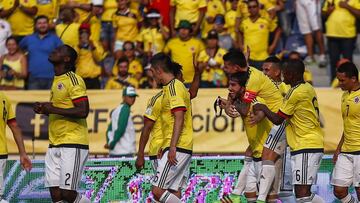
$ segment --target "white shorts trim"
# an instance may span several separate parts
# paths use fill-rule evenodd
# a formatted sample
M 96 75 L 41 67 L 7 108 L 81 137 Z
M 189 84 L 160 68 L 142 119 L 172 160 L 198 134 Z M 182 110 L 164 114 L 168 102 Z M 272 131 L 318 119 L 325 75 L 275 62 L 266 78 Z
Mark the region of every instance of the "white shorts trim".
M 316 183 L 317 173 L 320 166 L 323 154 L 324 153 L 300 153 L 295 155 L 291 155 L 292 175 L 293 186 L 294 185 L 311 185 Z
M 76 190 L 79 188 L 81 179 L 85 164 L 88 158 L 88 149 L 73 148 L 57 147 L 48 148 L 45 158 L 45 187 L 60 187 L 61 189 L 72 190 Z
M 181 188 L 183 188 L 187 181 L 187 179 L 189 175 L 189 170 L 191 162 L 191 154 L 181 152 L 177 151 L 176 154 L 176 158 L 178 162 L 175 166 L 171 165 L 168 161 L 168 154 L 168 150 L 164 152 L 162 157 L 158 163 L 159 164 L 155 175 L 153 178 L 152 182 L 153 186 L 155 186 L 164 189 L 170 189 L 176 191 L 177 191 Z
M 356 155 L 344 153 L 340 153 L 338 157 L 337 161 L 333 170 L 331 182 L 332 185 L 343 187 L 349 187 L 352 185 L 355 187 L 360 187 L 360 155 Z
M 285 129 L 286 127 L 286 123 L 285 121 L 280 125 L 273 125 L 273 127 L 271 129 L 267 139 L 265 142 L 264 147 L 265 147 L 273 151 L 279 155 L 281 156 L 283 154 L 286 147 L 287 146 Z

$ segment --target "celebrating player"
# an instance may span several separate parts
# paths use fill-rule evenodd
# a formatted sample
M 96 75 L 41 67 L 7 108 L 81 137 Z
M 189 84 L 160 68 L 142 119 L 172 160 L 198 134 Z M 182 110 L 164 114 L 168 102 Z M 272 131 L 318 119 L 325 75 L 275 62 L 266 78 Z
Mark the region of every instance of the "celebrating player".
M 45 159 L 45 186 L 49 187 L 52 201 L 59 203 L 65 201 L 70 203 L 75 202 L 86 203 L 90 203 L 90 200 L 77 192 L 86 161 L 88 157 L 89 146 L 88 133 L 86 118 L 89 112 L 89 104 L 86 92 L 86 87 L 82 78 L 71 71 L 75 68 L 75 64 L 77 56 L 76 50 L 67 45 L 62 45 L 54 50 L 49 56 L 49 60 L 54 66 L 55 77 L 51 89 L 51 95 L 50 102 L 40 103 L 35 103 L 34 110 L 36 113 L 49 115 L 49 140 L 50 144 Z
M 291 88 L 288 92 L 282 105 L 277 114 L 275 113 L 263 104 L 258 104 L 254 105 L 254 111 L 259 110 L 263 111 L 270 121 L 277 125 L 282 124 L 286 119 L 289 124 L 286 128 L 286 133 L 287 141 L 290 147 L 291 151 L 293 182 L 295 186 L 295 194 L 298 202 L 325 202 L 322 198 L 311 192 L 311 185 L 314 184 L 323 154 L 324 148 L 323 137 L 324 137 L 320 127 L 319 116 L 319 110 L 316 93 L 314 89 L 309 83 L 305 83 L 303 76 L 304 70 L 305 68 L 303 62 L 299 60 L 290 60 L 283 65 L 283 75 L 285 84 L 290 84 Z
M 163 149 L 163 155 L 159 163 L 156 174 L 153 180 L 153 186 L 152 191 L 157 201 L 169 203 L 177 203 L 182 201 L 174 194 L 179 194 L 179 189 L 186 180 L 188 169 L 190 165 L 193 145 L 193 135 L 191 110 L 190 95 L 183 83 L 175 78 L 173 70 L 173 65 L 174 65 L 169 56 L 162 53 L 159 53 L 152 58 L 151 63 L 151 68 L 157 81 L 159 81 L 163 86 L 163 99 L 161 103 L 161 113 L 160 111 L 162 133 L 164 138 L 162 147 Z
M 360 200 L 360 136 L 359 128 L 360 124 L 360 86 L 357 67 L 351 62 L 347 62 L 342 64 L 341 64 L 337 70 L 337 77 L 339 81 L 339 85 L 344 92 L 342 96 L 342 103 L 341 107 L 343 120 L 343 134 L 334 155 L 334 162 L 336 162 L 332 175 L 331 185 L 334 185 L 334 195 L 343 203 L 357 202 L 353 196 L 347 191 L 352 184 L 355 187 L 358 201 Z

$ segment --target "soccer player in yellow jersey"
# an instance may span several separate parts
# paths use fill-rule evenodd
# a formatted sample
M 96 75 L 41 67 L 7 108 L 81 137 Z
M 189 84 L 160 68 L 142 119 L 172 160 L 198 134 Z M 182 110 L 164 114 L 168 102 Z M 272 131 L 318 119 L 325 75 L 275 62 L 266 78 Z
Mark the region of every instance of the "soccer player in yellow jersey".
M 343 133 L 340 141 L 334 155 L 335 166 L 332 175 L 331 183 L 334 187 L 334 195 L 343 203 L 357 202 L 360 201 L 360 128 L 359 130 L 360 122 L 360 84 L 358 76 L 358 70 L 354 63 L 350 62 L 344 62 L 337 70 L 337 76 L 341 89 L 345 91 L 342 96 L 342 102 L 341 106 L 343 121 Z M 357 200 L 347 191 L 351 185 L 354 186 L 357 194 Z
M 2 102 L 0 104 L 1 111 L 0 112 L 0 117 L 2 118 L 0 122 L 0 203 L 7 203 L 7 201 L 1 198 L 4 192 L 3 181 L 6 163 L 8 156 L 7 144 L 6 131 L 6 126 L 8 126 L 12 132 L 14 138 L 19 150 L 20 156 L 20 162 L 23 168 L 28 171 L 31 170 L 32 166 L 31 161 L 26 154 L 21 132 L 20 128 L 18 126 L 15 118 L 15 114 L 13 110 L 10 102 L 8 98 L 0 91 L 0 98 Z
M 292 169 L 293 179 L 293 183 L 295 187 L 295 194 L 298 202 L 325 202 L 322 198 L 311 192 L 311 185 L 315 183 L 317 174 L 323 154 L 324 148 L 324 136 L 320 127 L 319 114 L 319 108 L 316 94 L 314 89 L 309 83 L 305 83 L 303 76 L 305 67 L 303 62 L 299 60 L 290 60 L 283 65 L 283 75 L 285 84 L 290 84 L 291 88 L 288 92 L 281 107 L 276 114 L 265 105 L 261 104 L 257 104 L 253 107 L 255 111 L 259 110 L 263 111 L 269 120 L 278 125 L 286 121 L 288 125 L 286 128 L 286 138 L 291 150 Z
M 248 65 L 245 55 L 240 50 L 233 50 L 224 55 L 224 71 L 230 74 L 237 72 L 245 72 L 249 74 L 249 78 L 246 84 L 246 91 L 243 98 L 243 100 L 248 104 L 243 106 L 244 109 L 239 112 L 243 116 L 247 116 L 251 102 L 257 97 L 263 98 L 265 102 L 273 112 L 277 112 L 281 106 L 281 102 L 283 98 L 278 88 L 271 80 L 271 79 L 255 68 Z M 283 153 L 285 147 L 282 143 L 280 138 L 284 136 L 283 132 L 286 125 L 282 124 L 283 125 L 274 125 L 268 137 L 268 139 L 265 143 L 264 151 L 262 154 L 263 168 L 261 173 L 262 177 L 260 184 L 259 193 L 260 200 L 265 201 L 270 188 L 276 174 L 275 167 L 275 162 L 279 156 Z M 233 102 L 230 97 L 228 101 L 224 101 L 225 105 L 225 111 L 229 116 L 234 117 L 240 116 L 233 112 Z
M 85 84 L 81 77 L 75 74 L 72 70 L 75 66 L 77 55 L 76 51 L 68 45 L 62 45 L 54 50 L 49 56 L 49 60 L 54 66 L 55 75 L 51 91 L 50 102 L 40 103 L 35 103 L 34 110 L 37 113 L 49 115 L 49 147 L 45 159 L 45 186 L 49 187 L 51 196 L 53 202 L 73 202 L 90 203 L 90 200 L 76 191 L 79 187 L 82 174 L 88 155 L 89 147 L 88 132 L 86 118 L 89 112 L 89 104 Z
M 191 108 L 190 95 L 183 83 L 175 78 L 173 70 L 175 68 L 179 65 L 171 61 L 170 57 L 163 53 L 159 53 L 154 56 L 151 61 L 151 70 L 154 74 L 156 81 L 163 85 L 163 98 L 161 104 L 161 110 L 160 114 L 161 122 L 161 126 L 163 137 L 163 142 L 162 146 L 163 150 L 163 154 L 158 166 L 156 174 L 153 179 L 153 186 L 152 191 L 156 200 L 161 202 L 172 203 L 181 203 L 180 197 L 174 194 L 179 194 L 181 186 L 186 182 L 188 170 L 190 165 L 193 146 L 193 136 Z
M 267 119 L 263 119 L 265 115 L 261 112 L 252 112 L 251 107 L 252 109 L 253 104 L 259 102 L 258 99 L 262 102 L 264 102 L 262 98 L 256 97 L 258 98 L 253 100 L 249 110 L 245 116 L 242 116 L 249 144 L 249 147 L 252 152 L 252 160 L 247 174 L 244 180 L 238 180 L 246 182 L 246 186 L 244 190 L 248 202 L 256 202 L 257 187 L 258 181 L 260 177 L 261 167 L 262 163 L 261 158 L 263 151 L 263 145 L 272 126 L 272 125 Z M 245 93 L 245 87 L 249 77 L 247 73 L 243 72 L 236 72 L 238 73 L 231 74 L 229 80 L 229 96 L 234 102 L 235 100 L 236 108 L 242 111 L 242 108 L 237 108 L 242 105 L 247 105 L 242 99 Z M 258 121 L 256 125 L 251 122 L 255 116 Z
M 162 96 L 163 96 L 163 91 L 161 91 L 155 95 L 148 101 L 147 108 L 144 115 L 144 126 L 140 137 L 139 148 L 136 164 L 137 169 L 143 168 L 144 164 L 144 153 L 145 147 L 149 139 L 150 134 L 149 154 L 148 152 L 149 157 L 152 162 L 152 165 L 155 173 L 158 165 L 158 156 L 161 150 L 162 143 L 163 139 L 161 128 L 161 121 L 160 117 Z M 195 66 L 195 74 L 189 90 L 190 95 L 190 99 L 196 98 L 200 83 L 200 79 L 203 68 L 200 66 Z M 178 68 L 174 68 L 174 74 L 177 80 L 183 81 L 182 74 L 182 69 L 179 64 Z

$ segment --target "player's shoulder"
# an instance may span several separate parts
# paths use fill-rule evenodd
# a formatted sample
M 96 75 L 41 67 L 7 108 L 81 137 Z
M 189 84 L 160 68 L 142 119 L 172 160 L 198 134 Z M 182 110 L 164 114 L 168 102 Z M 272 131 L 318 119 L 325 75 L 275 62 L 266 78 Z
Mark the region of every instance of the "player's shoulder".
M 65 73 L 67 81 L 68 81 L 70 85 L 75 86 L 80 85 L 84 85 L 84 81 L 83 81 L 82 77 L 71 71 L 70 71 L 66 73 Z
M 163 95 L 163 91 L 162 90 L 155 95 L 150 98 L 148 106 L 153 106 L 159 101 L 161 101 Z
M 172 96 L 176 96 L 177 94 L 178 93 L 183 91 L 187 91 L 186 88 L 182 82 L 176 79 L 171 80 L 166 86 L 167 91 L 168 90 L 167 92 Z
M 306 96 L 304 97 L 311 96 L 316 93 L 313 87 L 313 86 L 306 82 L 305 83 L 301 83 L 294 86 L 289 89 L 287 95 L 286 94 L 285 99 L 289 99 L 291 97 L 301 97 Z

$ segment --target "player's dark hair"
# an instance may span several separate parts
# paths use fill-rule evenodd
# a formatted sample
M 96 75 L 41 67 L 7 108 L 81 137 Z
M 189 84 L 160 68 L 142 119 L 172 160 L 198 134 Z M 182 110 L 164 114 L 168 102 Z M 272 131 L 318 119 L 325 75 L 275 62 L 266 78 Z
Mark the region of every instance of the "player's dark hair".
M 288 59 L 290 60 L 286 60 L 282 65 L 282 69 L 286 69 L 288 70 L 295 75 L 299 76 L 303 76 L 305 70 L 305 66 L 302 60 L 292 59 Z
M 129 61 L 127 57 L 122 57 L 118 59 L 116 64 L 119 65 L 121 63 L 125 62 L 129 64 Z
M 70 59 L 70 61 L 66 63 L 66 68 L 67 68 L 72 71 L 75 71 L 75 66 L 78 55 L 74 48 L 71 47 L 71 46 L 64 44 L 66 45 L 62 45 L 63 49 L 64 48 L 66 56 L 68 56 Z
M 302 59 L 302 57 L 300 53 L 296 51 L 292 51 L 288 54 L 288 58 L 289 58 L 294 55 L 298 56 L 297 57 L 297 59 Z
M 238 72 L 234 73 L 229 76 L 229 80 L 237 82 L 241 87 L 245 87 L 248 80 L 249 76 L 248 72 Z
M 174 63 L 168 55 L 162 52 L 156 54 L 151 58 L 150 62 L 152 66 L 152 67 L 157 68 L 161 68 L 165 72 L 174 74 L 174 68 L 178 68 L 172 63 Z
M 176 62 L 172 62 L 171 68 L 175 77 L 181 74 L 182 72 L 182 66 Z
M 281 61 L 278 57 L 274 56 L 272 56 L 268 57 L 267 59 L 265 59 L 264 63 L 272 63 L 272 67 L 277 67 L 275 68 L 281 69 Z
M 355 77 L 357 81 L 359 78 L 358 79 L 359 72 L 355 64 L 351 62 L 346 62 L 342 64 L 338 67 L 337 72 L 341 73 L 345 73 L 346 77 L 350 78 Z
M 231 49 L 230 51 L 223 56 L 223 60 L 231 63 L 235 65 L 237 65 L 243 68 L 243 67 L 247 67 L 247 62 L 245 56 L 242 51 L 241 51 L 237 49 Z
M 46 19 L 47 22 L 49 22 L 49 18 L 47 16 L 43 15 L 38 15 L 40 16 L 37 16 L 34 20 L 35 25 L 38 21 L 38 20 L 42 19 Z

